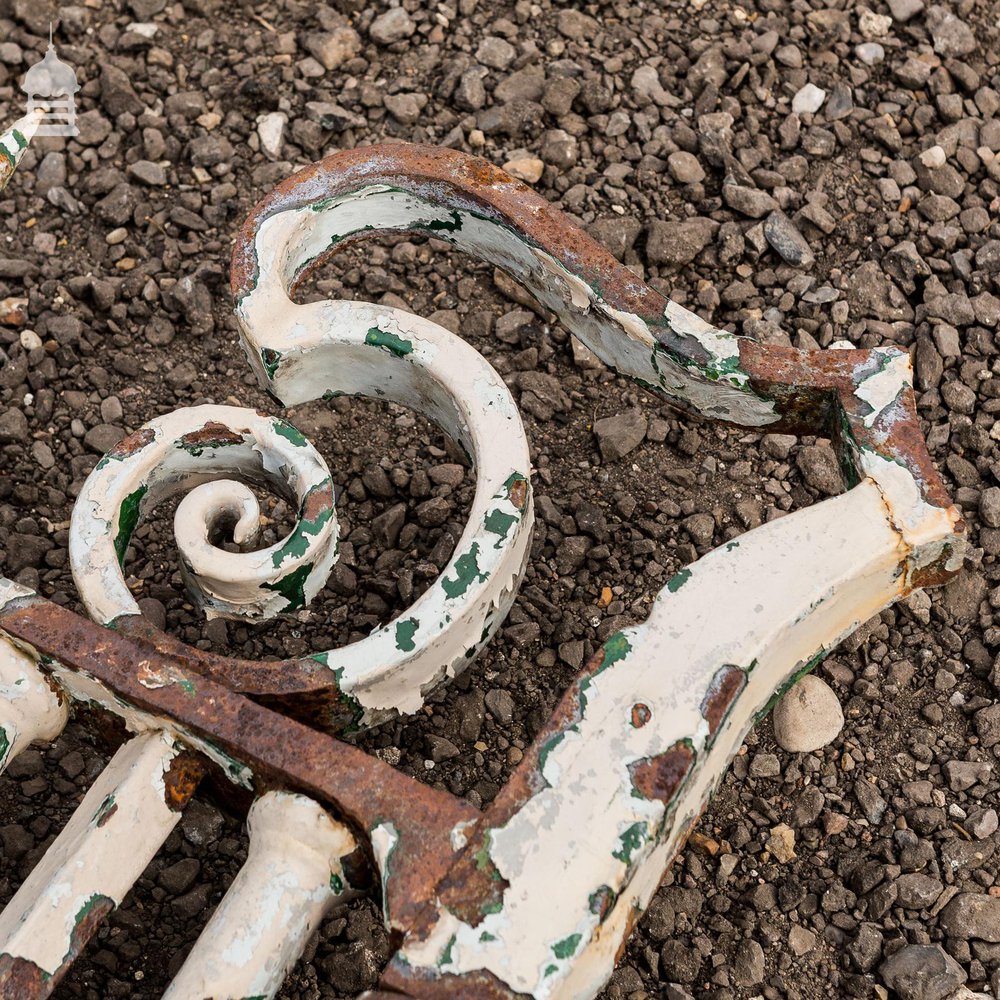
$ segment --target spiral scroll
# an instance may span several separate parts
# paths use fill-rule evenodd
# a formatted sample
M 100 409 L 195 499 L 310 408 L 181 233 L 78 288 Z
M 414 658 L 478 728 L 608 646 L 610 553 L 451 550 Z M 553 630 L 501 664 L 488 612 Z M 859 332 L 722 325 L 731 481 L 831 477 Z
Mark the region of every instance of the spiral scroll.
M 337 528 L 332 481 L 323 459 L 292 425 L 263 414 L 235 407 L 204 406 L 179 410 L 154 420 L 124 440 L 103 459 L 85 483 L 71 523 L 70 558 L 76 584 L 92 618 L 106 625 L 139 615 L 138 605 L 125 583 L 122 566 L 131 536 L 143 514 L 174 495 L 191 490 L 176 510 L 175 530 L 184 578 L 192 597 L 208 614 L 257 621 L 304 606 L 320 591 L 337 557 Z M 314 656 L 326 669 L 330 687 L 358 705 L 355 722 L 418 709 L 430 688 L 468 665 L 508 613 L 524 570 L 532 523 L 528 447 L 517 409 L 503 380 L 473 348 L 436 324 L 398 310 L 351 303 L 354 326 L 346 330 L 322 323 L 328 341 L 300 353 L 313 386 L 299 399 L 327 397 L 336 390 L 396 399 L 436 420 L 461 443 L 476 465 L 477 487 L 468 525 L 438 580 L 401 616 L 357 643 Z M 270 488 L 297 506 L 298 520 L 286 539 L 260 551 L 226 552 L 214 544 L 215 535 L 229 528 L 234 541 L 247 547 L 256 539 L 258 515 L 254 494 L 230 476 Z
M 439 424 L 463 446 L 476 466 L 477 488 L 468 524 L 443 574 L 405 613 L 357 643 L 304 660 L 254 664 L 195 651 L 143 623 L 121 568 L 138 519 L 160 501 L 187 490 L 174 521 L 185 581 L 206 612 L 256 621 L 302 605 L 318 592 L 337 554 L 337 531 L 332 480 L 322 458 L 292 426 L 271 416 L 233 407 L 195 407 L 154 420 L 121 443 L 91 473 L 73 515 L 70 549 L 74 577 L 99 630 L 0 578 L 0 629 L 51 659 L 51 674 L 75 698 L 101 703 L 136 729 L 164 725 L 257 791 L 275 779 L 329 802 L 367 836 L 381 878 L 386 921 L 401 943 L 378 984 L 395 996 L 588 999 L 607 981 L 623 942 L 750 727 L 780 692 L 859 625 L 899 598 L 955 573 L 962 559 L 961 521 L 919 435 L 909 359 L 895 348 L 810 352 L 764 347 L 714 328 L 657 293 L 532 191 L 488 164 L 453 151 L 395 146 L 342 152 L 289 178 L 256 207 L 236 242 L 232 278 L 243 345 L 264 389 L 286 405 L 342 394 L 372 395 L 406 404 Z M 430 233 L 508 270 L 607 363 L 657 396 L 701 415 L 751 427 L 827 434 L 840 450 L 847 492 L 752 530 L 681 570 L 655 598 L 647 621 L 615 633 L 579 672 L 505 786 L 482 813 L 276 711 L 324 700 L 328 730 L 417 709 L 432 686 L 461 670 L 486 642 L 509 608 L 524 568 L 532 526 L 528 447 L 511 395 L 497 374 L 470 345 L 433 323 L 392 308 L 353 302 L 293 303 L 291 289 L 311 269 L 344 246 L 385 230 Z M 242 481 L 270 489 L 297 506 L 297 522 L 287 538 L 259 551 L 227 552 L 216 544 L 227 533 L 245 549 L 256 543 L 257 501 Z

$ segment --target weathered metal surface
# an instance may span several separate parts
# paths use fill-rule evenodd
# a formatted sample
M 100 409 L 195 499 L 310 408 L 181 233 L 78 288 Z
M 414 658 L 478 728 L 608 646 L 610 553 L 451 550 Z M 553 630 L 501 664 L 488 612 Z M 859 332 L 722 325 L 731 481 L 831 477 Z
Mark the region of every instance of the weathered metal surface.
M 165 734 L 153 732 L 132 738 L 117 752 L 82 801 L 67 824 L 0 915 L 0 996 L 14 1000 L 37 1000 L 49 996 L 105 915 L 119 905 L 175 825 L 193 789 L 179 798 L 170 791 L 171 767 L 183 749 Z
M 352 898 L 341 859 L 355 853 L 357 844 L 347 827 L 332 820 L 320 806 L 304 796 L 270 791 L 255 802 L 248 817 L 249 856 L 165 994 L 163 1000 L 194 1000 L 234 998 L 271 998 L 277 993 L 287 973 L 301 955 L 311 935 L 336 903 Z
M 68 706 L 36 664 L 33 659 L 8 642 L 0 638 L 0 775 L 15 757 L 34 741 L 55 739 L 63 729 L 68 717 Z
M 44 112 L 38 111 L 27 115 L 16 122 L 8 129 L 0 134 L 0 193 L 7 186 L 29 143 L 36 133 L 44 117 Z
M 446 870 L 452 850 L 451 833 L 458 826 L 470 823 L 479 814 L 466 802 L 416 782 L 379 759 L 261 705 L 197 673 L 178 661 L 160 656 L 154 648 L 83 619 L 22 589 L 22 596 L 5 603 L 0 595 L 0 636 L 9 636 L 35 655 L 74 701 L 94 704 L 121 717 L 131 731 L 164 730 L 213 761 L 236 784 L 260 793 L 273 788 L 291 788 L 325 802 L 369 839 L 377 828 L 392 827 L 401 847 L 393 863 L 395 875 L 384 891 L 390 913 L 405 925 Z
M 918 586 L 942 581 L 961 563 L 961 520 L 928 456 L 916 417 L 909 357 L 893 348 L 815 352 L 767 348 L 717 329 L 659 295 L 534 192 L 489 164 L 453 151 L 398 145 L 341 152 L 285 181 L 255 209 L 236 242 L 231 275 L 244 348 L 264 388 L 287 405 L 349 392 L 400 401 L 432 418 L 463 445 L 477 468 L 477 492 L 468 526 L 448 567 L 414 607 L 358 644 L 309 659 L 257 664 L 195 651 L 144 623 L 123 579 L 122 564 L 139 516 L 173 493 L 190 489 L 175 522 L 185 580 L 208 613 L 261 618 L 302 605 L 319 589 L 337 553 L 333 490 L 323 461 L 293 428 L 263 414 L 229 407 L 199 407 L 155 420 L 122 443 L 100 464 L 83 489 L 71 526 L 71 563 L 93 625 L 0 577 L 0 630 L 72 700 L 93 702 L 124 719 L 129 729 L 197 751 L 262 798 L 254 808 L 258 847 L 173 988 L 177 997 L 216 991 L 211 978 L 228 977 L 270 996 L 301 944 L 301 934 L 282 944 L 269 970 L 241 959 L 252 941 L 274 941 L 283 906 L 311 927 L 335 896 L 324 874 L 339 863 L 345 886 L 362 887 L 364 866 L 340 822 L 349 824 L 378 872 L 387 924 L 400 942 L 375 996 L 586 1000 L 598 993 L 639 915 L 749 728 L 781 692 L 859 624 Z M 847 493 L 747 533 L 681 571 L 658 596 L 648 621 L 613 635 L 575 680 L 505 788 L 484 812 L 414 781 L 329 734 L 420 706 L 429 690 L 466 666 L 502 621 L 523 573 L 532 521 L 527 443 L 503 379 L 461 339 L 417 316 L 364 302 L 293 303 L 295 283 L 343 246 L 388 230 L 432 234 L 508 270 L 606 363 L 661 398 L 710 418 L 747 426 L 828 435 L 840 452 Z M 231 476 L 268 487 L 298 506 L 293 534 L 268 550 L 225 553 L 213 543 L 225 528 L 249 548 L 257 534 L 257 502 Z M 292 813 L 302 809 L 334 840 L 311 851 L 284 848 Z M 169 784 L 182 799 L 198 777 L 178 768 Z M 309 800 L 274 798 L 274 788 L 309 796 L 334 812 L 336 823 Z M 240 937 L 237 926 L 248 911 L 261 918 Z

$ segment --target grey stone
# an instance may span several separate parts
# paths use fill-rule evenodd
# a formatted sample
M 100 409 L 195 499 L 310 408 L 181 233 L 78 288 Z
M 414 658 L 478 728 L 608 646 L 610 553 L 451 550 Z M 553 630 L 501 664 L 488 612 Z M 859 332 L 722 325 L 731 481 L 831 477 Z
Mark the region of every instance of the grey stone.
M 102 455 L 114 448 L 125 436 L 124 429 L 120 426 L 101 423 L 89 429 L 84 438 L 85 445 L 93 451 Z
M 695 217 L 680 222 L 659 220 L 654 220 L 649 227 L 646 246 L 647 254 L 650 263 L 680 266 L 690 263 L 713 239 L 719 224 L 713 220 L 703 217 Z
M 579 144 L 576 138 L 569 133 L 562 129 L 550 129 L 543 134 L 539 147 L 539 153 L 543 161 L 564 170 L 568 170 L 576 164 L 579 156 Z
M 165 169 L 157 163 L 146 160 L 139 160 L 129 166 L 128 171 L 131 176 L 148 186 L 164 186 L 167 182 L 167 177 Z
M 892 16 L 894 20 L 900 23 L 905 23 L 922 12 L 924 8 L 924 4 L 923 0 L 888 0 L 888 5 Z
M 497 36 L 489 35 L 482 39 L 476 50 L 476 58 L 482 65 L 497 69 L 505 69 L 512 63 L 516 56 L 516 49 L 504 39 Z
M 789 946 L 796 957 L 801 957 L 810 952 L 815 948 L 816 940 L 816 934 L 812 931 L 798 924 L 793 924 L 789 932 L 788 939 Z
M 186 840 L 191 844 L 197 847 L 204 847 L 216 841 L 224 829 L 224 819 L 222 815 L 214 806 L 199 799 L 193 798 L 183 812 L 181 817 L 180 828 Z
M 305 37 L 305 49 L 324 66 L 325 70 L 335 70 L 360 53 L 362 48 L 362 41 L 360 35 L 348 25 L 342 25 L 329 32 L 316 32 Z
M 1000 942 L 1000 897 L 977 893 L 960 893 L 951 900 L 941 913 L 939 920 L 940 926 L 948 936 L 962 940 L 973 939 L 995 943 Z
M 762 218 L 766 215 L 778 209 L 778 205 L 774 198 L 766 192 L 758 189 L 738 184 L 725 183 L 722 188 L 723 201 L 731 208 L 751 218 Z
M 777 704 L 772 714 L 775 739 L 782 748 L 789 752 L 812 752 L 829 744 L 838 736 L 844 725 L 844 714 L 837 696 L 825 681 L 814 674 L 807 674 Z
M 779 776 L 781 772 L 781 765 L 776 755 L 768 753 L 758 753 L 753 758 L 751 762 L 749 772 L 752 777 L 759 777 L 770 778 Z
M 687 184 L 700 182 L 705 179 L 705 172 L 697 158 L 693 154 L 681 150 L 670 153 L 667 159 L 669 169 L 672 177 L 679 183 Z
M 887 803 L 872 783 L 862 777 L 854 783 L 854 794 L 865 816 L 872 825 L 877 825 L 881 820 L 887 807 Z
M 395 505 L 373 519 L 371 523 L 372 533 L 376 540 L 386 548 L 394 548 L 406 519 L 406 505 L 401 503 Z
M 485 696 L 485 705 L 491 716 L 502 726 L 507 726 L 512 722 L 515 705 L 511 694 L 503 689 L 491 689 Z
M 703 513 L 695 513 L 685 519 L 683 525 L 694 543 L 698 545 L 709 545 L 714 537 L 715 521 L 711 514 Z
M 193 886 L 201 871 L 201 863 L 195 858 L 184 858 L 162 870 L 156 881 L 171 895 L 176 896 L 185 893 Z
M 897 880 L 898 900 L 900 905 L 909 909 L 925 909 L 931 907 L 937 900 L 943 891 L 944 885 L 939 880 L 920 873 L 912 873 L 900 876 Z
M 978 840 L 982 840 L 992 836 L 1000 826 L 1000 819 L 995 808 L 974 809 L 967 818 L 963 827 Z
M 980 516 L 984 523 L 990 527 L 1000 527 L 1000 487 L 986 487 L 980 496 L 979 509 Z
M 103 62 L 100 74 L 100 96 L 103 107 L 114 118 L 124 113 L 141 114 L 145 106 L 134 90 L 127 74 L 117 67 L 108 62 Z
M 23 412 L 19 408 L 13 407 L 0 413 L 0 443 L 18 443 L 26 440 L 29 432 L 28 422 Z
M 827 96 L 825 91 L 811 83 L 807 83 L 797 91 L 792 100 L 792 111 L 797 114 L 812 113 L 818 112 Z
M 971 28 L 944 5 L 934 5 L 928 9 L 925 20 L 933 40 L 935 52 L 943 56 L 963 56 L 973 53 L 977 47 L 976 38 Z
M 976 731 L 982 746 L 988 749 L 1000 743 L 1000 703 L 981 708 L 974 716 Z
M 737 949 L 734 963 L 733 974 L 734 981 L 738 986 L 747 987 L 754 986 L 763 982 L 765 969 L 765 958 L 762 946 L 756 941 L 751 939 L 742 941 Z
M 861 62 L 868 66 L 874 66 L 879 64 L 884 61 L 885 55 L 885 49 L 880 43 L 874 42 L 867 42 L 858 45 L 855 50 L 856 54 Z
M 425 741 L 429 758 L 436 763 L 458 756 L 461 752 L 457 746 L 447 738 L 433 734 L 425 736 Z
M 416 25 L 406 10 L 401 7 L 397 7 L 389 10 L 374 19 L 369 29 L 369 36 L 378 44 L 387 46 L 404 39 L 413 34 L 416 29 Z
M 806 483 L 827 496 L 839 495 L 843 490 L 843 480 L 836 455 L 830 445 L 809 445 L 801 447 L 796 457 L 796 462 Z
M 880 930 L 875 924 L 866 922 L 861 924 L 857 934 L 847 950 L 849 959 L 854 967 L 861 973 L 868 973 L 873 969 L 881 957 L 884 938 Z
M 798 267 L 810 267 L 815 261 L 815 256 L 805 239 L 789 218 L 781 210 L 775 210 L 765 219 L 764 228 L 765 238 L 775 251 L 788 263 Z
M 412 92 L 386 95 L 383 101 L 384 105 L 391 115 L 400 123 L 406 125 L 416 123 L 420 118 L 422 112 L 428 101 L 426 95 Z
M 991 762 L 953 760 L 945 763 L 943 767 L 943 771 L 952 791 L 957 792 L 965 791 L 978 783 L 984 783 L 989 780 L 992 767 Z
M 911 322 L 914 317 L 914 310 L 901 291 L 883 271 L 876 261 L 866 261 L 854 271 L 847 283 L 847 297 L 852 310 L 862 315 L 870 315 L 877 319 L 889 322 L 902 320 Z
M 929 945 L 908 945 L 895 953 L 880 966 L 879 974 L 883 982 L 899 996 L 900 1000 L 942 1000 L 966 981 L 966 972 L 939 944 Z
M 463 110 L 476 111 L 483 107 L 486 101 L 486 91 L 483 82 L 486 71 L 480 67 L 472 67 L 463 73 L 455 90 L 453 97 L 455 105 Z
M 618 461 L 641 444 L 645 436 L 648 424 L 644 411 L 638 408 L 634 408 L 617 415 L 597 420 L 593 427 L 603 459 L 607 462 Z

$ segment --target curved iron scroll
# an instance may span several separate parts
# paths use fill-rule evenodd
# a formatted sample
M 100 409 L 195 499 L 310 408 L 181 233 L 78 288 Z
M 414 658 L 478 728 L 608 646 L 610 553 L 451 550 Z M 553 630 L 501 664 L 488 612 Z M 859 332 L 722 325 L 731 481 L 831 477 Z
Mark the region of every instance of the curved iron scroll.
M 379 985 L 393 994 L 427 998 L 592 998 L 611 973 L 618 952 L 748 729 L 779 693 L 862 622 L 915 588 L 941 582 L 961 565 L 961 522 L 927 453 L 917 420 L 908 354 L 893 348 L 807 352 L 759 345 L 711 326 L 656 292 L 532 190 L 481 159 L 431 147 L 395 145 L 340 152 L 288 179 L 257 206 L 237 237 L 231 279 L 244 348 L 264 388 L 285 406 L 344 393 L 396 399 L 430 416 L 463 444 L 477 468 L 478 487 L 470 520 L 451 563 L 419 603 L 362 642 L 309 659 L 259 664 L 206 654 L 159 632 L 142 619 L 122 579 L 121 562 L 141 513 L 173 492 L 190 489 L 176 524 L 186 580 L 209 613 L 257 619 L 297 607 L 316 594 L 337 554 L 333 488 L 323 460 L 292 426 L 263 414 L 227 407 L 203 407 L 159 417 L 121 443 L 92 473 L 74 512 L 70 553 L 74 574 L 94 625 L 0 578 L 0 629 L 70 696 L 99 702 L 138 730 L 163 728 L 177 743 L 205 754 L 256 793 L 287 788 L 319 799 L 370 845 L 389 923 L 402 940 Z M 419 784 L 329 734 L 419 707 L 428 691 L 465 667 L 503 620 L 523 571 L 532 524 L 529 456 L 521 422 L 504 383 L 476 351 L 433 323 L 389 307 L 357 302 L 293 303 L 295 283 L 346 245 L 389 231 L 429 233 L 509 271 L 607 364 L 662 399 L 701 415 L 749 427 L 827 435 L 838 447 L 848 492 L 747 533 L 696 562 L 668 582 L 646 622 L 613 635 L 577 677 L 505 788 L 484 812 Z M 255 502 L 233 476 L 270 485 L 298 507 L 293 534 L 268 550 L 229 555 L 209 544 L 215 527 L 227 519 L 248 544 L 257 530 Z M 346 862 L 337 878 L 359 878 L 357 863 Z

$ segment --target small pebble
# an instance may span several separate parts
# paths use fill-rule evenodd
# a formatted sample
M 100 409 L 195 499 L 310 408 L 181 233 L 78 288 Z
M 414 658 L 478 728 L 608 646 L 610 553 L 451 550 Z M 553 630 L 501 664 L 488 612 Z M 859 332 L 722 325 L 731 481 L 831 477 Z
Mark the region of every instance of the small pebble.
M 779 701 L 772 713 L 775 739 L 782 748 L 789 752 L 802 753 L 818 750 L 834 741 L 840 733 L 845 723 L 843 710 L 837 697 L 830 686 L 821 678 L 813 674 L 807 674 Z
M 885 51 L 882 45 L 876 42 L 866 42 L 856 46 L 855 52 L 861 62 L 869 66 L 874 66 L 879 64 L 884 61 L 885 55 Z
M 797 114 L 818 112 L 826 98 L 826 92 L 811 83 L 806 83 L 794 96 L 792 102 L 792 111 Z

